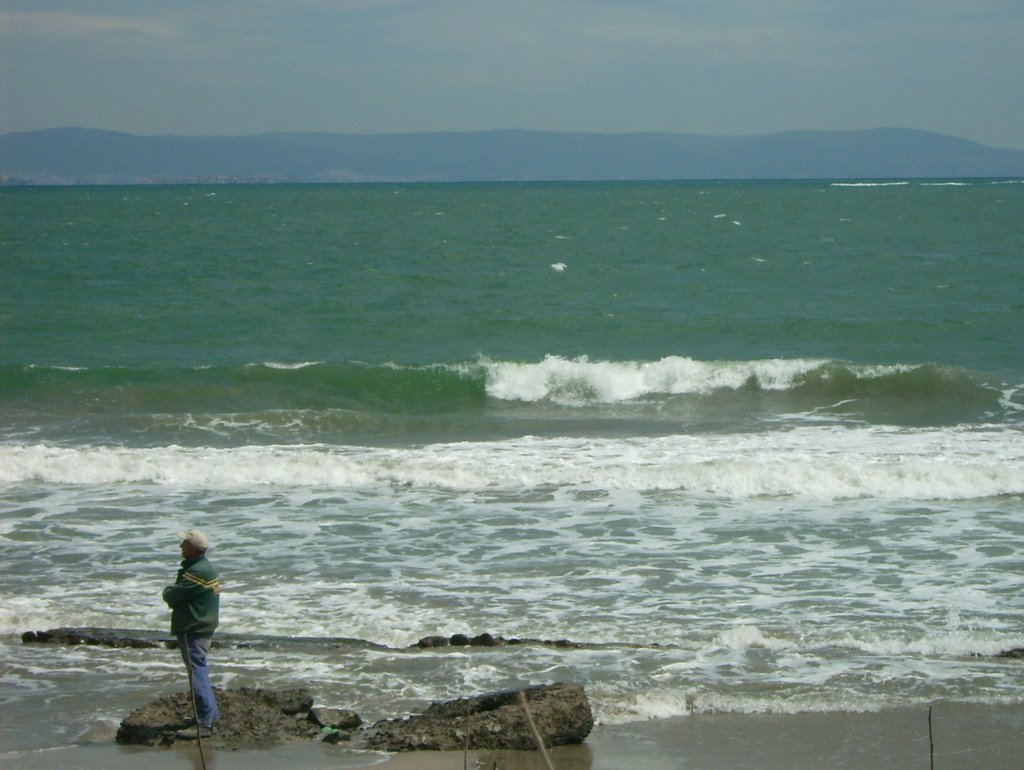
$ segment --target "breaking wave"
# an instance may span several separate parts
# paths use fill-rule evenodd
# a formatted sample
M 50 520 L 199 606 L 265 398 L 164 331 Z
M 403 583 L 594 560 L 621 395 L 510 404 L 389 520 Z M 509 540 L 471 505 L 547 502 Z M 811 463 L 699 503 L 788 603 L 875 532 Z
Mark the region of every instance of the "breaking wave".
M 704 395 L 734 391 L 787 392 L 820 395 L 823 399 L 872 397 L 881 398 L 970 400 L 991 405 L 998 404 L 1001 390 L 968 371 L 938 364 L 863 365 L 824 359 L 773 359 L 746 361 L 703 361 L 675 355 L 652 361 L 607 361 L 549 356 L 538 362 L 501 361 L 483 357 L 475 361 L 418 365 L 307 362 L 292 364 L 273 362 L 228 367 L 71 369 L 66 367 L 4 366 L 2 394 L 6 403 L 37 403 L 59 408 L 61 404 L 88 404 L 91 410 L 202 411 L 216 410 L 236 413 L 256 409 L 377 408 L 409 412 L 453 411 L 483 404 L 487 400 L 555 403 L 568 406 L 627 402 L 659 396 Z
M 1019 432 L 999 428 L 914 430 L 809 426 L 780 432 L 664 436 L 655 438 L 526 438 L 489 442 L 457 442 L 400 448 L 320 445 L 217 448 L 168 446 L 151 448 L 105 447 L 56 447 L 38 444 L 4 446 L 0 481 L 8 485 L 27 482 L 70 484 L 148 484 L 227 489 L 270 486 L 338 488 L 390 486 L 485 491 L 551 488 L 650 491 L 664 490 L 719 497 L 805 496 L 817 499 L 873 498 L 894 499 L 969 499 L 1024 493 L 1024 453 Z

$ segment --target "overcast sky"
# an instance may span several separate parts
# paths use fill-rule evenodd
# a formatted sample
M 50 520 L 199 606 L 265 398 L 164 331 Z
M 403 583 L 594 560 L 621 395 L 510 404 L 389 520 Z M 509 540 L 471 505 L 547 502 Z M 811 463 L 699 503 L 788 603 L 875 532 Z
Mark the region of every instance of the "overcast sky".
M 797 129 L 851 129 L 892 126 L 931 130 L 997 146 L 1024 149 L 1024 0 L 0 0 L 0 132 L 80 125 L 145 134 L 250 134 L 276 131 L 401 132 L 511 128 L 600 132 L 661 131 L 704 134 L 755 134 Z

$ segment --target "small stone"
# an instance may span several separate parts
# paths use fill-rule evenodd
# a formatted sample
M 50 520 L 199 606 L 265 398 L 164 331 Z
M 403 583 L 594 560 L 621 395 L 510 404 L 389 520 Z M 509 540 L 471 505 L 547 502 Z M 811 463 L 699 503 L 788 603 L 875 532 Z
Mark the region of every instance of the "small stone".
M 417 643 L 416 646 L 422 648 L 426 648 L 445 647 L 449 645 L 449 642 L 447 638 L 440 636 L 430 636 L 421 638 Z
M 353 711 L 346 709 L 340 709 L 320 707 L 314 707 L 309 711 L 308 720 L 326 729 L 356 729 L 362 724 L 362 719 Z

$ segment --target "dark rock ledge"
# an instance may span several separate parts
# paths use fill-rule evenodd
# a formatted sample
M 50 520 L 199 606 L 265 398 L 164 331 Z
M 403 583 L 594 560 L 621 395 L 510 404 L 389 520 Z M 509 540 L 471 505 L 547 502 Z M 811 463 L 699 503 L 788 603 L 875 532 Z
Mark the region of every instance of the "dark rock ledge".
M 288 740 L 303 739 L 348 744 L 354 748 L 393 752 L 424 750 L 536 750 L 537 742 L 519 699 L 524 696 L 532 719 L 546 747 L 582 743 L 593 727 L 591 708 L 581 685 L 560 683 L 470 697 L 431 705 L 425 713 L 392 720 L 383 720 L 364 728 L 360 717 L 352 711 L 314 707 L 312 697 L 306 689 L 276 691 L 250 688 L 215 690 L 221 715 L 209 740 L 216 746 L 231 748 L 266 748 Z M 186 692 L 161 697 L 131 713 L 121 724 L 115 737 L 119 743 L 158 746 L 195 741 L 187 721 L 193 711 Z
M 27 631 L 21 635 L 22 643 L 42 643 L 142 648 L 176 648 L 176 639 L 168 634 L 149 630 L 85 627 L 62 627 L 43 631 Z M 543 646 L 561 648 L 657 648 L 663 645 L 623 643 L 597 644 L 572 641 L 567 639 L 549 640 L 525 638 L 509 638 L 483 633 L 471 637 L 465 634 L 456 634 L 449 636 L 426 636 L 404 649 L 433 649 L 451 647 L 501 647 L 522 645 Z M 348 647 L 386 650 L 387 646 L 360 639 L 337 637 L 291 637 L 218 633 L 213 640 L 213 648 L 275 648 L 286 647 L 290 649 Z
M 149 630 L 88 627 L 62 627 L 43 631 L 27 631 L 21 635 L 22 643 L 41 643 L 141 648 L 177 648 L 176 639 L 168 634 Z M 438 649 L 452 647 L 478 647 L 483 648 L 525 646 L 539 646 L 580 649 L 607 649 L 614 648 L 637 649 L 666 649 L 672 646 L 655 643 L 589 643 L 562 639 L 554 640 L 495 636 L 487 632 L 472 636 L 459 633 L 449 636 L 425 636 L 405 649 Z M 292 637 L 219 633 L 212 642 L 215 648 L 240 648 L 335 649 L 340 648 L 388 650 L 388 646 L 360 639 L 340 637 Z M 991 657 L 1024 659 L 1024 648 L 1012 648 L 995 654 Z
M 27 644 L 36 643 L 100 646 L 124 648 L 159 648 L 176 649 L 177 639 L 169 634 L 150 630 L 89 627 L 61 627 L 42 631 L 26 631 L 21 636 L 22 642 Z M 340 647 L 386 649 L 385 646 L 358 639 L 327 637 L 285 637 L 281 636 L 226 634 L 218 633 L 211 644 L 215 648 L 251 648 L 268 649 L 286 647 L 290 649 L 332 649 Z
M 42 631 L 27 631 L 20 636 L 23 643 L 45 643 L 71 645 L 95 645 L 124 648 L 154 648 L 177 647 L 176 640 L 172 637 L 156 632 L 132 629 L 76 628 L 64 627 Z

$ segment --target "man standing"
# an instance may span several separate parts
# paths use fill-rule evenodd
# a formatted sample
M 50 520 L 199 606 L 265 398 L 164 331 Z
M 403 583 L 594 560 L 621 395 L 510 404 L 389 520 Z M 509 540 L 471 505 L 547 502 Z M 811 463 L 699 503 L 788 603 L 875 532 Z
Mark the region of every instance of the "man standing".
M 205 555 L 210 543 L 206 535 L 197 529 L 177 532 L 183 559 L 175 583 L 163 589 L 162 597 L 172 610 L 171 631 L 177 638 L 179 650 L 190 673 L 190 681 L 197 714 L 200 737 L 209 737 L 218 715 L 218 709 L 208 677 L 207 658 L 213 634 L 219 622 L 219 583 L 217 575 Z M 179 736 L 185 738 L 195 737 L 195 731 L 182 731 Z

